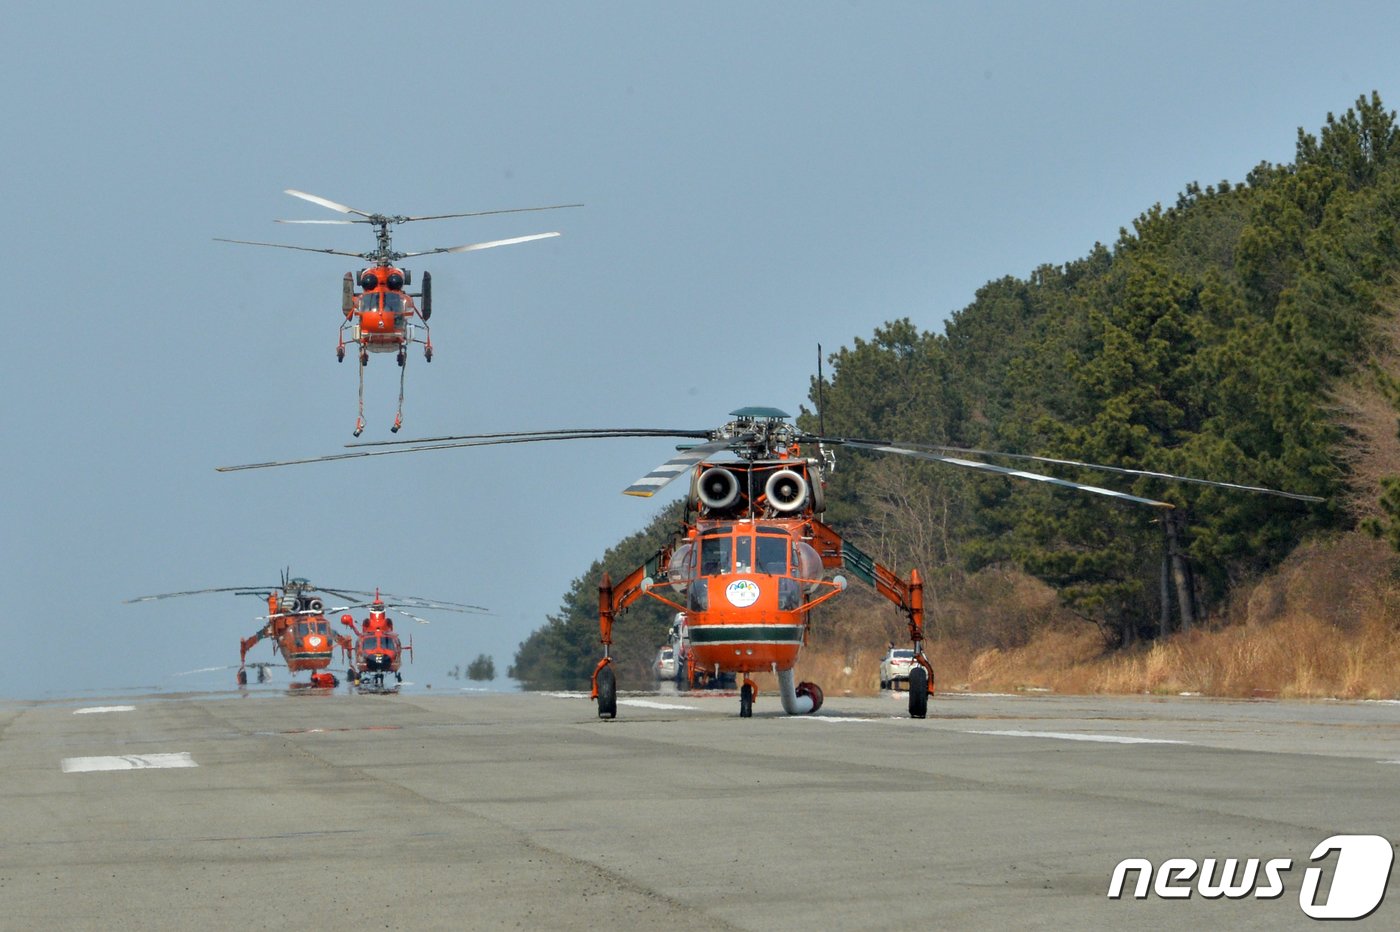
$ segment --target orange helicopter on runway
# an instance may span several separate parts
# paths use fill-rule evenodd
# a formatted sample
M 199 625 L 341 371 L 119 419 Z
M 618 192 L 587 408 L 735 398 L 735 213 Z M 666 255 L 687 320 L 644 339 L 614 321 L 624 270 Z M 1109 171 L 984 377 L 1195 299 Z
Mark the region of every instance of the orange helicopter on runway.
M 421 610 L 485 613 L 484 608 L 457 603 L 444 603 L 413 598 L 390 602 L 376 590 L 373 601 L 360 605 L 369 609 L 369 616 L 358 626 L 352 613 L 341 615 L 341 623 L 350 629 L 355 636 L 352 655 L 352 663 L 347 672 L 347 680 L 354 686 L 383 689 L 386 674 L 392 673 L 396 683 L 402 682 L 401 665 L 403 650 L 407 650 L 412 661 L 413 647 L 411 635 L 406 649 L 389 616 L 391 611 L 423 624 L 429 624 L 428 620 L 406 611 L 403 606 L 408 605 Z
M 629 429 L 581 429 L 468 435 L 366 444 L 384 449 L 221 468 L 220 472 L 472 446 L 565 440 L 644 437 L 691 438 L 698 441 L 623 490 L 627 494 L 648 497 L 687 471 L 691 477 L 683 526 L 671 543 L 615 584 L 604 574 L 599 590 L 599 625 L 603 654 L 592 675 L 592 692 L 601 718 L 616 717 L 617 690 L 610 652 L 614 619 L 640 598 L 653 598 L 684 614 L 691 662 L 717 675 L 740 674 L 740 717 L 751 717 L 758 688 L 748 675 L 759 671 L 776 673 L 783 710 L 792 715 L 819 710 L 824 696 L 816 684 L 796 681 L 794 668 L 809 631 L 811 609 L 837 596 L 848 584 L 840 569 L 864 580 L 905 615 L 916 661 L 909 678 L 909 714 L 925 718 L 935 674 L 923 648 L 923 585 L 916 569 L 905 579 L 872 559 L 823 521 L 825 476 L 835 465 L 832 447 L 901 455 L 999 475 L 1037 481 L 1164 509 L 1173 507 L 1166 502 L 972 459 L 1002 457 L 1209 485 L 1312 501 L 1319 498 L 1252 486 L 1048 458 L 920 444 L 810 434 L 786 422 L 789 416 L 774 408 L 748 407 L 731 412 L 732 421 L 715 430 Z
M 269 664 L 246 662 L 248 651 L 264 639 L 272 639 L 274 653 L 280 654 L 290 673 L 310 672 L 309 682 L 293 682 L 293 687 L 333 688 L 339 684 L 337 678 L 327 670 L 332 661 L 335 647 L 339 647 L 343 657 L 349 657 L 354 649 L 350 639 L 333 630 L 326 616 L 324 601 L 317 593 L 325 593 L 347 601 L 365 597 L 370 593 L 314 587 L 306 578 L 291 577 L 284 570 L 280 585 L 224 587 L 157 594 L 126 600 L 126 604 L 203 594 L 230 592 L 236 595 L 251 595 L 266 599 L 268 614 L 257 620 L 266 622 L 255 634 L 240 640 L 240 663 L 237 669 L 237 683 L 241 686 L 248 683 L 247 667 L 254 666 L 260 683 L 267 681 Z
M 410 293 L 403 290 L 412 283 L 412 272 L 396 266 L 400 260 L 419 256 L 466 252 L 560 236 L 556 231 L 415 252 L 399 252 L 392 249 L 389 226 L 400 223 L 558 209 L 583 206 L 579 204 L 418 216 L 372 214 L 302 191 L 286 189 L 287 194 L 360 219 L 340 220 L 280 220 L 276 222 L 302 224 L 371 224 L 375 229 L 376 249 L 363 253 L 264 242 L 219 238 L 215 241 L 315 252 L 362 259 L 375 265 L 343 276 L 341 306 L 343 317 L 336 353 L 338 362 L 345 359 L 347 339 L 358 346 L 359 374 L 359 405 L 354 437 L 364 431 L 364 371 L 371 353 L 394 353 L 401 371 L 397 412 L 391 433 L 401 428 L 407 352 L 410 343 L 423 344 L 425 361 L 432 362 L 433 348 L 427 323 L 432 313 L 431 274 L 423 272 L 420 293 Z M 414 297 L 422 299 L 421 310 L 414 302 Z M 416 335 L 420 322 L 423 336 Z

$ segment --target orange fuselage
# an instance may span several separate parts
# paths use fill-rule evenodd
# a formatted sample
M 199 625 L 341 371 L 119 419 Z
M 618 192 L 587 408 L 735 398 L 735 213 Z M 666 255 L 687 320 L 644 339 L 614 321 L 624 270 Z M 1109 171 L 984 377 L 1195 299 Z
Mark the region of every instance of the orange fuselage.
M 835 592 L 829 585 L 821 582 L 821 559 L 802 539 L 803 520 L 761 519 L 732 521 L 700 522 L 687 545 L 677 550 L 671 568 L 672 588 L 684 589 L 690 664 L 701 669 L 743 673 L 791 670 L 805 642 L 810 607 Z
M 369 352 L 395 352 L 405 344 L 408 338 L 408 321 L 417 316 L 417 310 L 412 297 L 400 290 L 391 290 L 381 281 L 380 286 L 356 295 L 354 312 L 358 317 L 358 339 Z

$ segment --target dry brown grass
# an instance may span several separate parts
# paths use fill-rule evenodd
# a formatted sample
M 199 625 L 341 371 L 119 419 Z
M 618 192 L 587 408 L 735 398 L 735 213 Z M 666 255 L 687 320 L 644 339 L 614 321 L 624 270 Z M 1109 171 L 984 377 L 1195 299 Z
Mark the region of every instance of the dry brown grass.
M 1395 556 L 1385 544 L 1356 533 L 1305 546 L 1269 576 L 1242 592 L 1216 617 L 1191 632 L 1129 650 L 1107 650 L 1098 631 L 1083 623 L 1072 623 L 1046 603 L 1035 583 L 1003 580 L 996 584 L 1015 598 L 1030 598 L 1017 607 L 991 602 L 980 605 L 981 614 L 1004 620 L 1000 638 L 960 635 L 930 639 L 927 646 L 940 690 L 1005 691 L 1046 689 L 1057 693 L 1179 694 L 1188 693 L 1225 697 L 1340 698 L 1400 698 L 1400 589 Z M 846 619 L 839 627 L 841 638 L 816 639 L 799 663 L 800 678 L 816 681 L 830 694 L 870 695 L 878 689 L 878 666 L 886 637 L 904 643 L 902 631 L 891 631 L 888 606 L 878 620 L 862 605 L 863 617 Z

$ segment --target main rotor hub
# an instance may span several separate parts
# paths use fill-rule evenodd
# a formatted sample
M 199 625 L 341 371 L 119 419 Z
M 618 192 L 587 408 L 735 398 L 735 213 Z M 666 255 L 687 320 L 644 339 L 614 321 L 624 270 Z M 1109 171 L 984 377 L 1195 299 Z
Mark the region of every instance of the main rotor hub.
M 714 432 L 713 440 L 732 440 L 731 451 L 741 458 L 747 460 L 757 460 L 787 458 L 804 435 L 793 425 L 787 422 L 790 415 L 776 408 L 760 407 L 744 407 L 730 413 L 734 419 Z

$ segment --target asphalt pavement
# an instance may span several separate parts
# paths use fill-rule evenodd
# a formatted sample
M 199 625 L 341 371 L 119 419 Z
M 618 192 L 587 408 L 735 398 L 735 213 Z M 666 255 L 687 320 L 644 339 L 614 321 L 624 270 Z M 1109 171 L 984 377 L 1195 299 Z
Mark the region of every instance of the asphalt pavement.
M 735 695 L 623 694 L 617 721 L 601 721 L 582 695 L 446 692 L 360 695 L 343 688 L 331 694 L 262 690 L 0 704 L 0 927 L 80 929 L 366 928 L 441 929 L 1316 928 L 1304 907 L 1326 911 L 1330 885 L 1364 900 L 1368 882 L 1386 897 L 1358 927 L 1400 927 L 1396 872 L 1368 881 L 1347 839 L 1313 862 L 1314 849 L 1332 836 L 1376 836 L 1400 842 L 1400 702 L 1220 701 L 1199 698 L 940 695 L 923 721 L 906 717 L 903 695 L 829 699 L 815 716 L 788 717 L 772 695 L 760 696 L 753 719 L 740 719 Z M 1234 895 L 1202 895 L 1200 875 L 1235 858 Z M 1123 896 L 1107 895 L 1118 863 L 1143 858 L 1153 881 L 1139 900 L 1136 870 L 1125 873 Z M 1264 867 L 1272 859 L 1281 892 L 1272 896 Z M 1257 859 L 1257 880 L 1243 883 L 1249 860 Z M 1309 868 L 1321 891 L 1305 897 Z

